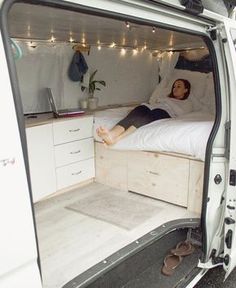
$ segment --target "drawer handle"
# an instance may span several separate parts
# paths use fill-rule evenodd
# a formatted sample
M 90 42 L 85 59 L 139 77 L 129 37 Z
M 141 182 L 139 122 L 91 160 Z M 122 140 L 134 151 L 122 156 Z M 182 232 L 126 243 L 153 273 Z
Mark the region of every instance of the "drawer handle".
M 79 171 L 71 174 L 74 176 L 78 175 L 82 173 L 82 171 Z
M 70 129 L 69 132 L 76 132 L 80 131 L 80 128 L 76 129 Z
M 148 171 L 150 174 L 159 176 L 159 173 L 151 171 Z
M 81 152 L 81 150 L 77 150 L 79 151 L 73 151 L 69 153 L 71 154 L 77 154 Z

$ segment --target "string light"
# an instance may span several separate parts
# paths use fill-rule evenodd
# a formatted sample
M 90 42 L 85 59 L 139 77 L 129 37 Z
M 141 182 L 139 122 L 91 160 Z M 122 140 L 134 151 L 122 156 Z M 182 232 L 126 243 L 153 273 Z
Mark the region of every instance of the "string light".
M 72 36 L 70 36 L 69 41 L 71 43 L 75 42 L 75 41 Z
M 116 45 L 115 41 L 114 43 L 113 41 L 109 46 L 110 48 L 114 48 Z
M 37 45 L 35 44 L 31 41 L 27 43 L 28 47 L 31 49 L 37 48 Z
M 50 42 L 54 43 L 56 39 L 56 38 L 52 35 L 50 39 Z
M 73 36 L 71 31 L 68 36 L 68 42 L 72 44 L 72 43 L 76 43 L 81 46 L 84 47 L 88 47 L 92 46 L 97 47 L 98 50 L 101 50 L 103 47 L 108 48 L 114 48 L 120 50 L 120 55 L 124 55 L 128 53 L 134 56 L 141 52 L 148 51 L 155 57 L 157 53 L 158 52 L 155 52 L 153 48 L 147 46 L 147 42 L 145 40 L 142 45 L 138 45 L 138 41 L 135 39 L 132 44 L 130 43 L 125 44 L 126 40 L 125 38 L 121 38 L 121 43 L 116 43 L 113 41 L 109 43 L 101 43 L 99 39 L 96 43 L 92 43 L 90 44 L 86 43 L 85 36 L 85 34 L 82 35 L 82 42 L 78 42 Z M 45 40 L 45 43 L 52 42 L 51 46 L 54 47 L 55 43 L 59 43 L 64 41 L 57 40 L 52 33 L 51 36 L 49 40 Z M 38 40 L 36 40 L 37 45 L 33 39 L 32 40 L 31 42 L 25 42 L 27 43 L 29 48 L 36 48 L 38 45 Z M 200 47 L 198 49 L 202 49 L 205 47 Z M 155 27 L 152 27 L 154 30 L 155 32 Z M 128 21 L 127 24 L 129 24 Z M 29 26 L 28 29 L 30 29 Z M 171 55 L 171 53 L 168 54 Z M 159 50 L 158 53 L 160 52 Z
M 130 25 L 128 21 L 126 21 L 125 24 L 127 28 L 130 28 Z
M 138 51 L 137 49 L 133 49 L 133 55 L 137 55 Z
M 27 27 L 27 36 L 30 37 L 31 37 L 31 26 L 29 24 Z
M 125 55 L 126 53 L 126 49 L 122 48 L 120 53 L 122 54 L 120 55 Z

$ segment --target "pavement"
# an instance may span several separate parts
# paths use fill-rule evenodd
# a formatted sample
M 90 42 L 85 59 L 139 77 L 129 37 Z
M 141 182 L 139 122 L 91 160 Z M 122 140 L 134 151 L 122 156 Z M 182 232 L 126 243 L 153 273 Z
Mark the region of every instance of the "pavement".
M 224 280 L 225 272 L 222 267 L 218 267 L 208 271 L 204 277 L 201 280 L 194 288 L 236 288 L 236 269 L 234 269 L 226 280 L 227 281 L 223 282 Z

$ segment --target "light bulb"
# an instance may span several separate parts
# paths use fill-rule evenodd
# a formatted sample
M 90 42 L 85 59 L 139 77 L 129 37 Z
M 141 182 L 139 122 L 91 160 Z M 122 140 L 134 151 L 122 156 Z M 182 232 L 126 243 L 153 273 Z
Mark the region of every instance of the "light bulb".
M 126 53 L 126 49 L 122 48 L 121 51 L 121 55 L 125 55 Z

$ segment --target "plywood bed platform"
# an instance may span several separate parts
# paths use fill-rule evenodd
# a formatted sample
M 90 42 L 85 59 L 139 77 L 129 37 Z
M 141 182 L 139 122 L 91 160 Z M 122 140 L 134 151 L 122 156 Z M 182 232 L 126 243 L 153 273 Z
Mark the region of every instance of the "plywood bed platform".
M 96 169 L 96 182 L 104 184 L 121 190 L 134 192 L 160 200 L 175 204 L 186 208 L 190 211 L 200 214 L 201 212 L 203 184 L 204 166 L 204 162 L 196 159 L 190 156 L 180 154 L 159 152 L 137 151 L 120 151 L 107 148 L 101 143 L 95 141 Z

